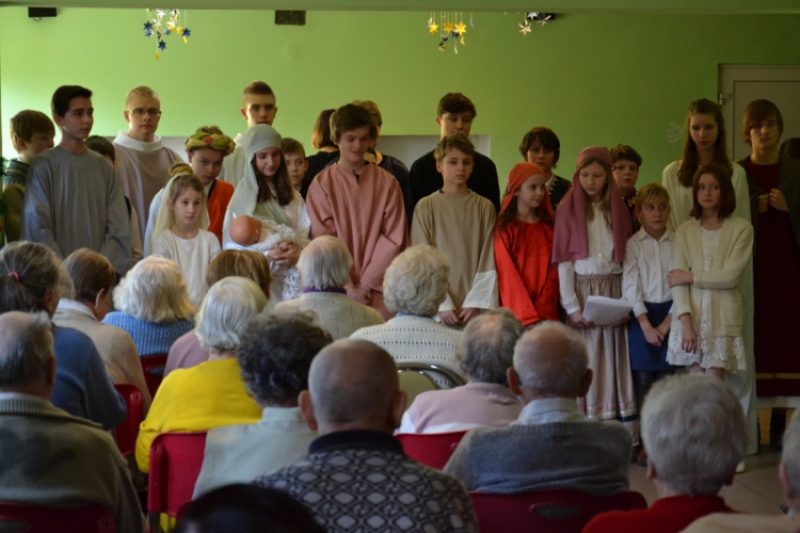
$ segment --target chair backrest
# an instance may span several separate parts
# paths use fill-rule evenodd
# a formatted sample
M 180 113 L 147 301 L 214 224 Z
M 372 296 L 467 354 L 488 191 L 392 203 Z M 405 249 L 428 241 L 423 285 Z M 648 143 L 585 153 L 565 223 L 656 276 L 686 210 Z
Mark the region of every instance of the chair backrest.
M 162 381 L 167 358 L 167 354 L 154 354 L 140 357 L 145 379 L 151 398 L 155 398 L 156 392 Z
M 148 486 L 148 511 L 152 513 L 165 513 L 175 518 L 181 506 L 192 498 L 194 488 L 202 466 L 207 432 L 194 432 L 192 433 L 161 433 L 153 440 L 150 450 L 150 466 Z
M 419 372 L 431 378 L 434 382 L 438 381 L 444 383 L 444 386 L 437 385 L 437 388 L 452 388 L 466 384 L 466 380 L 460 375 L 452 369 L 440 365 L 414 362 L 401 362 L 396 365 L 399 372 Z
M 443 469 L 455 449 L 467 431 L 458 431 L 456 432 L 425 434 L 397 434 L 396 437 L 402 444 L 405 452 L 409 457 L 426 465 L 439 470 Z
M 427 375 L 420 372 L 412 371 L 398 371 L 399 385 L 399 389 L 406 393 L 407 398 L 406 409 L 408 409 L 414 401 L 417 396 L 423 392 L 434 390 L 438 388 L 434 381 Z
M 476 492 L 470 493 L 479 523 L 479 528 L 482 533 L 503 533 L 511 531 L 545 531 L 549 533 L 580 533 L 584 527 L 595 515 L 612 510 L 630 510 L 647 508 L 646 500 L 640 493 L 631 491 L 609 496 L 595 496 L 567 489 L 547 489 L 515 494 L 496 494 Z
M 115 428 L 117 446 L 124 457 L 132 454 L 135 450 L 135 445 L 139 430 L 140 425 L 143 420 L 143 400 L 141 392 L 135 385 L 126 383 L 118 383 L 113 385 L 117 391 L 124 399 L 127 407 L 127 416 L 125 420 Z
M 115 533 L 117 529 L 111 511 L 101 505 L 95 505 L 69 509 L 53 509 L 6 502 L 0 502 L 0 530 L 7 531 L 6 526 L 10 526 L 9 522 L 14 523 L 15 527 L 19 524 L 19 529 L 12 529 L 16 533 L 51 533 L 57 531 L 61 533 Z

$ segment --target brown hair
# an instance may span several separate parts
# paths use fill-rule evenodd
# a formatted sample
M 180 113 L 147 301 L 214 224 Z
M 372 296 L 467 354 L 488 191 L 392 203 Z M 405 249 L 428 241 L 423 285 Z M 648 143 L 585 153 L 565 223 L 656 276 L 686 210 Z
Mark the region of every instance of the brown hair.
M 160 105 L 160 97 L 154 90 L 147 86 L 141 85 L 143 86 L 138 86 L 132 89 L 127 93 L 125 101 L 125 107 L 127 108 L 131 101 L 135 98 L 139 97 L 150 98 L 154 99 L 159 100 L 159 107 Z
M 108 158 L 113 162 L 115 162 L 115 150 L 113 144 L 105 138 L 99 135 L 92 135 L 85 140 L 84 145 L 89 149 L 100 154 L 101 155 Z
M 345 132 L 368 126 L 370 138 L 373 139 L 377 138 L 377 126 L 367 109 L 363 107 L 352 104 L 347 104 L 340 107 L 331 115 L 330 122 L 332 139 L 337 142 Z
M 745 143 L 751 146 L 750 134 L 749 136 L 750 129 L 774 116 L 781 134 L 784 132 L 784 124 L 782 114 L 776 105 L 771 101 L 764 99 L 758 99 L 751 102 L 744 111 L 742 125 L 742 138 Z
M 720 204 L 718 214 L 718 219 L 724 219 L 732 215 L 736 208 L 736 201 L 735 192 L 732 183 L 732 176 L 730 167 L 716 163 L 710 163 L 700 167 L 693 177 L 692 185 L 693 205 L 690 215 L 696 219 L 700 219 L 702 215 L 702 209 L 697 200 L 700 178 L 706 174 L 711 174 L 718 182 L 720 186 Z
M 642 166 L 642 158 L 634 148 L 628 145 L 619 144 L 611 149 L 610 152 L 612 160 L 612 164 L 622 160 L 633 162 L 638 166 Z
M 305 151 L 303 145 L 298 141 L 292 138 L 284 137 L 281 142 L 280 148 L 283 155 L 292 154 L 301 154 L 305 159 Z
M 224 250 L 214 257 L 207 270 L 206 281 L 209 287 L 221 279 L 230 276 L 239 276 L 252 280 L 261 288 L 265 295 L 269 298 L 270 284 L 272 279 L 269 261 L 262 253 L 245 250 Z
M 36 134 L 49 134 L 55 137 L 55 128 L 51 119 L 44 113 L 34 110 L 23 110 L 12 117 L 10 121 L 10 136 L 14 149 L 19 152 L 17 144 L 18 140 L 26 142 L 30 142 Z
M 444 137 L 440 140 L 435 149 L 434 154 L 435 160 L 441 163 L 448 152 L 453 149 L 456 149 L 474 158 L 475 154 L 475 148 L 473 144 L 465 134 L 461 133 L 455 133 Z
M 314 150 L 318 150 L 325 147 L 336 147 L 336 146 L 331 137 L 331 117 L 335 111 L 335 109 L 326 109 L 321 112 L 316 121 L 311 138 L 311 145 Z
M 269 85 L 265 82 L 256 80 L 247 85 L 244 90 L 242 95 L 243 99 L 243 105 L 246 104 L 246 100 L 249 95 L 260 95 L 275 96 L 273 91 Z
M 449 93 L 440 99 L 437 108 L 437 117 L 440 118 L 446 113 L 457 114 L 467 112 L 471 113 L 473 120 L 477 115 L 476 108 L 469 98 L 461 93 Z
M 560 142 L 557 136 L 551 129 L 544 127 L 535 127 L 525 134 L 519 147 L 519 150 L 524 160 L 527 160 L 527 153 L 531 146 L 535 141 L 539 141 L 546 151 L 554 151 L 554 159 L 553 168 L 555 168 L 560 156 Z
M 292 200 L 295 192 L 289 176 L 287 166 L 281 152 L 281 161 L 277 171 L 272 179 L 275 190 L 274 196 L 268 183 L 270 178 L 263 174 L 256 166 L 256 154 L 254 154 L 250 163 L 253 169 L 255 175 L 258 188 L 257 203 L 262 203 L 275 198 L 281 206 L 288 205 Z
M 187 189 L 191 189 L 201 194 L 204 206 L 205 204 L 205 192 L 203 183 L 195 174 L 182 174 L 175 177 L 168 192 L 168 199 L 174 204 L 176 203 L 183 192 Z
M 56 255 L 48 248 L 40 244 L 24 241 L 16 241 L 8 244 L 0 253 L 0 313 L 11 311 L 33 312 L 45 310 L 45 295 L 47 291 L 57 291 L 60 277 L 58 262 Z
M 113 267 L 105 257 L 87 248 L 82 248 L 75 251 L 65 258 L 62 264 L 63 275 L 67 276 L 72 282 L 75 292 L 75 299 L 80 301 L 94 303 L 100 291 L 104 289 L 108 292 L 113 288 L 117 281 L 117 277 Z
M 88 99 L 92 97 L 92 90 L 79 86 L 64 85 L 57 88 L 51 99 L 51 110 L 52 114 L 57 115 L 63 118 L 68 111 L 71 100 L 75 98 L 86 98 Z
M 600 203 L 600 208 L 604 216 L 606 222 L 609 227 L 611 226 L 610 205 L 610 191 L 609 180 L 613 179 L 612 171 L 609 165 L 604 159 L 591 157 L 584 160 L 577 166 L 576 171 L 578 172 L 583 169 L 594 163 L 600 164 L 604 169 L 606 173 L 606 181 L 603 190 L 602 197 Z M 581 190 L 585 197 L 586 217 L 587 221 L 592 221 L 594 217 L 594 211 L 592 206 L 592 202 L 587 193 L 586 193 L 581 186 Z
M 501 210 L 497 217 L 496 228 L 503 229 L 511 223 L 517 220 L 518 210 L 517 206 L 518 202 L 518 198 L 515 194 L 511 199 L 510 203 L 506 209 Z M 540 203 L 540 205 L 534 209 L 534 213 L 547 225 L 554 226 L 554 219 L 547 213 L 543 210 Z M 548 195 L 548 193 L 546 189 L 543 194 Z
M 382 116 L 380 111 L 376 103 L 370 100 L 354 100 L 352 104 L 365 108 L 373 119 L 379 128 L 382 126 Z
M 711 116 L 718 128 L 718 136 L 715 145 L 714 162 L 730 167 L 731 163 L 728 157 L 725 144 L 726 136 L 723 117 L 719 105 L 709 99 L 700 99 L 691 103 L 687 111 L 685 123 L 685 140 L 682 158 L 678 172 L 678 178 L 680 185 L 687 187 L 692 185 L 693 177 L 697 171 L 699 164 L 699 156 L 696 145 L 691 136 L 691 117 L 696 114 L 703 114 Z
M 782 143 L 780 153 L 794 160 L 800 160 L 800 137 L 794 137 L 788 139 Z

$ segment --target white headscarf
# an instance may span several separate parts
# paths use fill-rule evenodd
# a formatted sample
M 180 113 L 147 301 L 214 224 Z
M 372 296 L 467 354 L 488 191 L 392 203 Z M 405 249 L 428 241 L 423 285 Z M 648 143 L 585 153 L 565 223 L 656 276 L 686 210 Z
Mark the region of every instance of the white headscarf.
M 168 203 L 172 186 L 176 178 L 186 175 L 182 174 L 169 179 L 169 181 L 161 192 L 161 200 L 159 209 L 155 224 L 153 228 L 152 239 L 159 235 L 162 231 L 167 230 L 175 223 L 174 212 L 169 208 Z M 197 221 L 198 228 L 207 230 L 210 223 L 206 204 L 207 200 L 203 193 L 203 207 Z
M 256 208 L 259 189 L 255 173 L 252 165 L 252 159 L 257 153 L 266 148 L 280 148 L 282 137 L 271 125 L 259 124 L 248 129 L 242 139 L 241 145 L 245 147 L 246 158 L 244 169 L 244 175 L 237 186 L 228 206 L 228 210 L 239 215 L 252 215 Z

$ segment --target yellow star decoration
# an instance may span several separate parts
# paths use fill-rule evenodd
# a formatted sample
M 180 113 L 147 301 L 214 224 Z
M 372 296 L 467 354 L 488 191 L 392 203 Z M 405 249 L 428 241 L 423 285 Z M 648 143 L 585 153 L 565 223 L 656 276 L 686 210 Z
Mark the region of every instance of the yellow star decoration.
M 459 41 L 461 45 L 465 45 L 465 39 L 463 35 L 463 33 L 460 38 L 460 41 Z
M 531 28 L 530 27 L 527 23 L 525 24 L 519 23 L 520 30 L 519 31 L 525 35 L 530 32 L 531 32 Z
M 178 35 L 182 35 L 183 31 L 183 27 L 178 25 L 175 31 Z
M 462 35 L 467 32 L 466 26 L 463 22 L 461 23 L 456 24 L 455 29 L 455 30 L 458 34 Z
M 438 25 L 435 23 L 431 23 L 429 26 L 429 32 L 432 34 L 436 34 L 438 30 Z
M 453 31 L 454 26 L 453 25 L 451 22 L 446 22 L 443 28 L 444 33 L 449 34 Z
M 160 57 L 160 52 L 158 51 L 155 52 L 155 57 L 156 61 L 159 61 Z

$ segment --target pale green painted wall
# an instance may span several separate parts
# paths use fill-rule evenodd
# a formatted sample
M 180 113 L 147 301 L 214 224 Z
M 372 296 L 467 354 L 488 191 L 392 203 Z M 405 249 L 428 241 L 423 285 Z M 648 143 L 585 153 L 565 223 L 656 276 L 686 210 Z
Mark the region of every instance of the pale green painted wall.
M 586 145 L 628 143 L 639 149 L 645 159 L 641 181 L 659 180 L 661 167 L 680 155 L 680 142 L 671 144 L 666 133 L 673 121 L 681 125 L 688 102 L 701 97 L 715 98 L 718 64 L 800 64 L 800 16 L 688 15 L 569 15 L 524 37 L 516 31 L 520 15 L 477 13 L 459 55 L 438 52 L 435 39 L 426 33 L 427 13 L 310 12 L 306 27 L 275 27 L 271 11 L 189 11 L 188 25 L 194 33 L 188 46 L 173 40 L 159 63 L 153 59 L 154 41 L 141 36 L 145 10 L 62 9 L 57 18 L 36 22 L 28 19 L 25 8 L 0 8 L 0 118 L 3 124 L 3 155 L 12 156 L 7 136 L 8 118 L 22 108 L 48 109 L 51 92 L 60 84 L 73 83 L 88 86 L 95 92 L 96 134 L 112 135 L 126 126 L 122 114 L 125 92 L 135 85 L 148 84 L 161 93 L 164 112 L 160 134 L 184 137 L 201 124 L 215 123 L 233 135 L 245 125 L 238 115 L 242 87 L 254 79 L 263 78 L 275 88 L 280 109 L 275 125 L 280 132 L 307 142 L 318 111 L 358 98 L 374 99 L 382 108 L 385 134 L 436 134 L 434 119 L 437 99 L 448 91 L 462 91 L 472 98 L 479 111 L 472 133 L 492 135 L 492 153 L 502 177 L 519 158 L 517 146 L 526 129 L 541 124 L 552 126 L 563 140 L 560 173 L 570 177 L 576 153 Z M 296 50 L 294 55 L 285 53 L 288 45 Z

